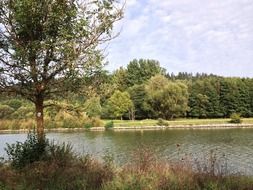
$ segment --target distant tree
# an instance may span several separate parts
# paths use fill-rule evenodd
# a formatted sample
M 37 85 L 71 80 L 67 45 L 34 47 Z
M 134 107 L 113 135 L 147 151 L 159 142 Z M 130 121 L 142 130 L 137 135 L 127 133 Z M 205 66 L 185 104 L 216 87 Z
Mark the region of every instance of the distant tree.
M 122 67 L 121 67 L 115 71 L 112 75 L 112 81 L 114 85 L 114 88 L 121 91 L 125 91 L 127 88 L 127 70 Z
M 250 117 L 251 115 L 251 107 L 250 92 L 249 88 L 246 83 L 245 80 L 237 78 L 239 79 L 237 79 L 238 97 L 238 106 L 236 111 L 242 115 L 240 116 L 246 117 Z
M 126 92 L 121 92 L 117 90 L 118 91 L 115 91 L 113 95 L 109 98 L 108 103 L 108 108 L 113 115 L 114 117 L 119 118 L 122 120 L 122 116 L 126 113 L 132 110 L 133 108 L 133 104 L 130 98 L 130 95 Z
M 231 78 L 226 78 L 221 81 L 221 86 L 220 101 L 223 113 L 225 117 L 230 117 L 230 115 L 237 112 L 238 105 L 238 101 L 239 93 L 237 86 L 236 81 Z
M 166 74 L 166 70 L 165 69 L 161 67 L 159 62 L 155 60 L 151 60 L 147 59 L 148 60 L 142 59 L 139 60 L 135 59 L 134 60 L 130 62 L 127 66 L 127 73 L 126 80 L 129 87 L 134 85 L 137 84 L 142 84 L 146 81 L 150 79 L 151 77 L 156 75 L 159 74 L 165 75 Z
M 1 0 L 0 5 L 0 86 L 1 90 L 8 90 L 20 95 L 34 103 L 36 110 L 37 132 L 40 140 L 43 140 L 44 133 L 43 110 L 46 105 L 43 104 L 46 99 L 54 98 L 58 94 L 63 94 L 63 92 L 78 89 L 77 85 L 80 83 L 80 77 L 86 72 L 88 68 L 96 69 L 96 65 L 101 63 L 101 52 L 98 48 L 99 44 L 106 42 L 112 38 L 112 31 L 113 23 L 122 17 L 122 11 L 117 8 L 114 0 L 92 1 L 86 0 L 82 1 L 72 0 Z
M 143 119 L 147 118 L 152 117 L 152 111 L 148 109 L 146 104 L 147 98 L 147 93 L 145 89 L 145 85 L 143 84 L 141 85 L 135 85 L 131 87 L 128 90 L 128 94 L 129 92 L 132 101 L 134 105 L 135 110 L 134 114 L 136 119 Z
M 221 117 L 223 116 L 223 113 L 221 109 L 220 102 L 220 84 L 219 79 L 213 78 L 208 78 L 210 77 L 206 78 L 198 78 L 188 85 L 189 93 L 189 104 L 190 109 L 188 113 L 189 117 L 197 117 L 201 118 L 206 117 L 210 118 Z
M 7 105 L 4 105 L 0 104 L 0 119 L 9 118 L 10 118 L 10 116 L 15 110 L 11 107 Z
M 189 116 L 193 117 L 202 118 L 206 118 L 208 116 L 207 109 L 207 108 L 209 101 L 207 96 L 202 94 L 197 94 L 196 96 L 194 95 L 195 96 L 190 96 L 189 101 L 190 108 L 189 112 Z
M 153 109 L 156 113 L 156 116 L 159 117 L 166 119 L 171 119 L 175 117 L 182 116 L 184 116 L 188 108 L 187 103 L 188 105 L 188 93 L 187 86 L 184 84 L 180 82 L 174 82 L 168 81 L 165 77 L 160 75 L 156 75 L 149 80 L 146 86 L 146 89 L 149 103 Z
M 248 89 L 249 97 L 249 101 L 250 113 L 249 117 L 252 117 L 253 115 L 253 79 L 246 79 L 244 80 L 246 85 Z
M 101 97 L 105 95 L 104 93 L 104 89 L 103 88 L 106 83 L 111 83 L 112 78 L 108 71 L 107 71 L 102 68 L 96 68 L 99 70 L 93 71 L 89 74 L 88 75 L 86 74 L 83 79 L 84 81 L 81 87 L 81 91 L 83 96 L 90 98 L 90 97 L 94 97 L 94 95 L 100 96 Z
M 91 97 L 90 99 L 86 100 L 85 104 L 84 105 L 84 110 L 87 114 L 89 117 L 93 117 L 100 116 L 101 114 L 102 108 L 100 102 L 100 97 Z
M 16 110 L 22 106 L 23 102 L 19 99 L 12 98 L 14 99 L 11 99 L 7 101 L 6 102 L 5 104 L 9 105 L 11 107 L 15 110 Z

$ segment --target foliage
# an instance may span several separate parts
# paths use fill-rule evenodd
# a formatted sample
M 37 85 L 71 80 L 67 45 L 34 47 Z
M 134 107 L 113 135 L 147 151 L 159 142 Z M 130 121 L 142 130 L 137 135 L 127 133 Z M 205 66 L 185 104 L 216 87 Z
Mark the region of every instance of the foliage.
M 10 116 L 14 111 L 14 109 L 7 105 L 1 105 L 0 103 L 0 119 L 9 118 L 10 118 Z
M 114 175 L 113 167 L 111 167 L 106 163 L 100 163 L 95 160 L 88 155 L 80 157 L 77 157 L 73 152 L 70 144 L 55 145 L 57 144 L 53 143 L 47 143 L 43 157 L 42 157 L 35 161 L 18 168 L 9 167 L 9 165 L 0 165 L 0 187 L 5 189 L 26 189 L 30 190 L 37 189 L 59 190 L 66 189 L 83 189 L 92 190 L 101 189 L 103 184 L 112 179 L 113 174 Z M 13 160 L 10 160 L 11 166 L 13 165 Z M 29 143 L 32 145 L 35 143 L 31 142 Z M 32 154 L 34 152 L 29 152 Z
M 145 85 L 141 84 L 143 85 L 135 85 L 131 87 L 127 90 L 130 95 L 132 101 L 134 105 L 135 110 L 134 115 L 135 113 L 135 119 L 139 119 L 152 118 L 152 113 L 150 113 L 150 109 L 147 105 L 147 93 L 145 89 Z
M 84 128 L 89 129 L 93 127 L 102 127 L 104 125 L 100 118 L 96 117 L 92 117 L 94 118 L 87 118 L 84 123 Z
M 217 173 L 217 168 L 223 168 L 218 158 L 212 153 L 204 166 L 199 169 L 195 167 L 190 163 L 184 160 L 177 163 L 169 161 L 160 160 L 153 151 L 149 148 L 141 146 L 129 156 L 129 162 L 122 166 L 114 166 L 111 156 L 105 155 L 105 162 L 99 162 L 88 155 L 78 157 L 73 153 L 70 145 L 64 145 L 59 146 L 54 144 L 52 145 L 49 144 L 47 149 L 48 156 L 38 161 L 27 165 L 18 170 L 14 169 L 8 165 L 0 165 L 0 189 L 24 189 L 28 190 L 39 189 L 58 190 L 73 189 L 77 190 L 81 189 L 92 190 L 119 190 L 123 189 L 128 190 L 132 189 L 143 190 L 163 189 L 166 190 L 182 190 L 187 189 L 192 190 L 213 189 L 211 190 L 226 189 L 234 189 L 238 190 L 251 189 L 253 184 L 253 180 L 252 176 L 243 176 L 239 174 L 230 175 L 226 173 Z
M 133 61 L 129 61 L 131 62 L 127 65 L 126 76 L 126 81 L 129 87 L 134 85 L 137 84 L 142 84 L 153 76 L 157 75 L 158 74 L 165 74 L 165 69 L 161 67 L 159 62 L 155 60 L 151 60 L 147 59 L 148 60 L 142 59 L 139 60 L 135 59 Z
M 112 79 L 113 85 L 116 87 L 114 88 L 120 91 L 124 91 L 126 90 L 128 86 L 127 81 L 127 70 L 121 67 L 115 71 L 112 76 Z
M 86 1 L 80 2 L 76 0 L 57 0 L 53 1 L 43 0 L 2 0 L 0 3 L 0 48 L 1 55 L 0 62 L 0 87 L 1 91 L 8 91 L 17 94 L 34 103 L 36 110 L 37 131 L 42 139 L 44 127 L 43 117 L 44 101 L 61 96 L 70 91 L 77 91 L 82 83 L 82 76 L 90 76 L 95 70 L 100 70 L 103 64 L 103 57 L 100 49 L 100 45 L 110 40 L 114 37 L 112 31 L 114 23 L 122 18 L 122 9 L 117 7 L 117 2 L 113 0 L 93 1 Z
M 7 148 L 5 149 L 9 158 L 9 160 L 14 168 L 19 169 L 24 167 L 29 164 L 33 163 L 33 162 L 41 160 L 44 155 L 45 155 L 46 151 L 46 147 L 48 146 L 48 142 L 47 140 L 43 141 L 39 141 L 37 135 L 34 133 L 28 133 L 27 139 L 24 143 L 20 142 L 18 142 L 15 144 L 7 144 Z
M 87 117 L 80 115 L 78 116 L 70 112 L 64 111 L 59 111 L 56 115 L 53 121 L 50 117 L 47 123 L 45 123 L 45 127 L 46 126 L 50 125 L 54 128 L 54 127 L 65 128 L 81 128 L 84 122 L 86 121 Z M 51 125 L 55 125 L 56 126 L 53 126 Z
M 115 118 L 122 118 L 123 114 L 129 111 L 133 106 L 133 104 L 130 98 L 130 95 L 126 92 L 121 92 L 117 90 L 118 91 L 115 91 L 113 95 L 109 98 L 107 106 L 110 111 Z
M 188 95 L 187 86 L 184 84 L 180 82 L 172 82 L 167 80 L 164 76 L 158 75 L 153 77 L 147 82 L 146 88 L 149 100 L 148 101 L 152 108 L 154 110 L 158 117 L 161 117 L 165 119 L 171 119 L 175 117 L 184 116 L 186 112 L 188 109 L 187 102 L 188 104 Z
M 22 106 L 17 109 L 11 116 L 12 118 L 19 119 L 24 119 L 33 118 L 34 116 L 34 109 L 33 107 L 29 105 L 30 106 L 26 105 L 28 106 Z
M 168 126 L 169 124 L 167 121 L 161 118 L 158 118 L 157 125 L 162 126 Z
M 106 128 L 104 129 L 110 129 L 114 127 L 114 122 L 112 121 L 110 121 L 106 123 L 104 127 Z
M 231 114 L 229 123 L 230 122 L 231 123 L 238 123 L 238 124 L 242 122 L 241 119 L 240 114 L 235 113 Z
M 21 100 L 16 98 L 12 99 L 11 99 L 5 102 L 5 104 L 11 107 L 15 110 L 17 110 L 25 103 Z
M 127 68 L 121 68 L 111 74 L 106 71 L 100 71 L 85 77 L 85 83 L 81 85 L 80 89 L 83 93 L 77 94 L 69 91 L 64 98 L 64 100 L 58 97 L 57 101 L 45 101 L 46 108 L 44 114 L 46 127 L 68 127 L 72 128 L 79 127 L 83 127 L 87 116 L 91 117 L 101 117 L 104 119 L 113 119 L 121 117 L 125 119 L 155 119 L 159 118 L 168 119 L 176 117 L 199 118 L 199 119 L 218 118 L 228 118 L 234 113 L 240 113 L 243 118 L 253 117 L 253 79 L 247 78 L 235 78 L 221 77 L 213 75 L 199 74 L 194 75 L 190 73 L 168 74 L 165 76 L 161 75 L 152 77 L 147 81 L 144 77 L 139 84 L 135 84 L 129 88 L 126 80 L 127 74 Z M 18 96 L 10 99 L 7 95 L 1 94 L 0 100 L 1 129 L 7 129 L 32 128 L 35 123 L 30 121 L 35 115 L 33 105 Z M 122 113 L 115 115 L 116 106 L 117 100 L 114 100 L 115 104 L 109 103 L 115 93 L 117 94 L 118 89 L 122 90 L 121 93 L 128 93 L 132 104 L 130 108 L 125 110 L 123 114 Z M 188 105 L 178 102 L 179 97 L 187 99 Z M 178 105 L 182 105 L 178 107 L 168 105 Z M 179 108 L 183 109 L 179 113 Z M 118 104 L 119 107 L 124 105 Z M 172 112 L 175 115 L 171 116 Z
M 87 122 L 87 123 L 84 124 L 84 128 L 87 129 L 89 129 L 93 127 L 92 124 Z
M 98 97 L 93 97 L 89 99 L 85 102 L 84 107 L 85 108 L 83 108 L 89 117 L 96 117 L 101 115 L 102 108 L 100 102 L 100 98 Z

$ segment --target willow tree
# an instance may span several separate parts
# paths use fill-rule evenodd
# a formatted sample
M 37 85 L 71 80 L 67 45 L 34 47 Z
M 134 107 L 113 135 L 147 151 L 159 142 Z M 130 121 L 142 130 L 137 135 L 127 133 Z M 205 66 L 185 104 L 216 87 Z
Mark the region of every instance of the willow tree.
M 122 17 L 122 9 L 119 8 L 114 0 L 84 0 L 80 1 L 76 0 L 1 0 L 0 5 L 0 90 L 13 92 L 20 95 L 34 103 L 36 112 L 37 131 L 39 139 L 43 139 L 44 133 L 43 110 L 46 106 L 45 101 L 65 92 L 73 87 L 76 88 L 80 77 L 86 72 L 87 66 L 95 68 L 99 62 L 102 54 L 99 48 L 101 44 L 113 38 L 113 24 Z

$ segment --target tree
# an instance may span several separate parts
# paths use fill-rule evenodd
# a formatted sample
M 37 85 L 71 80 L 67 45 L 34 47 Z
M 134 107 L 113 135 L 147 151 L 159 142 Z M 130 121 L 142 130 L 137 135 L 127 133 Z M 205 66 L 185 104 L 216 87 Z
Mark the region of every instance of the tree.
M 220 104 L 220 79 L 216 78 L 205 78 L 201 79 L 197 79 L 193 81 L 194 82 L 188 84 L 189 94 L 189 104 L 188 104 L 190 108 L 188 115 L 191 117 L 195 117 L 204 118 L 208 117 L 209 118 L 221 117 L 223 116 Z
M 142 59 L 139 60 L 135 59 L 129 63 L 127 67 L 126 82 L 127 80 L 128 87 L 130 87 L 136 84 L 142 84 L 146 81 L 150 79 L 151 77 L 156 75 L 159 74 L 165 75 L 166 71 L 165 69 L 161 67 L 159 62 L 155 60 L 151 60 L 147 59 L 148 60 Z
M 85 104 L 84 105 L 84 109 L 89 117 L 93 117 L 100 116 L 102 109 L 100 102 L 100 97 L 91 97 L 90 99 L 86 100 Z
M 149 111 L 151 110 L 146 109 L 145 104 L 146 106 L 147 95 L 144 84 L 140 85 L 135 85 L 131 87 L 128 90 L 128 94 L 129 92 L 132 101 L 134 105 L 135 110 L 134 114 L 134 118 L 139 119 L 144 119 L 149 117 L 153 115 L 149 115 Z
M 121 67 L 115 71 L 112 76 L 113 85 L 114 84 L 116 89 L 121 91 L 125 91 L 127 88 L 127 80 L 126 82 L 127 77 L 127 73 L 126 69 L 125 69 L 122 67 Z
M 99 45 L 113 38 L 112 32 L 113 24 L 122 17 L 122 10 L 117 8 L 114 0 L 92 1 L 86 0 L 82 1 L 74 0 L 2 0 L 0 3 L 0 86 L 1 90 L 7 90 L 21 95 L 34 103 L 36 111 L 37 131 L 40 140 L 43 140 L 44 134 L 43 109 L 48 105 L 44 105 L 44 101 L 64 92 L 75 89 L 80 82 L 79 78 L 86 72 L 88 68 L 96 69 L 96 65 L 101 63 L 102 56 L 101 52 L 98 48 Z
M 161 117 L 165 119 L 172 119 L 172 118 L 184 115 L 188 109 L 188 93 L 187 86 L 184 84 L 180 82 L 174 82 L 168 81 L 165 77 L 160 75 L 156 75 L 149 80 L 147 85 L 146 86 L 147 94 L 149 98 L 149 102 L 156 113 L 156 117 Z
M 116 118 L 121 118 L 121 121 L 124 113 L 129 112 L 133 109 L 133 104 L 130 98 L 130 95 L 126 92 L 121 92 L 117 90 L 116 90 L 113 95 L 109 98 L 108 103 L 108 108 Z
M 202 94 L 197 94 L 197 95 L 189 97 L 189 105 L 191 106 L 189 111 L 189 115 L 192 117 L 205 118 L 208 116 L 207 112 L 207 108 L 209 101 L 207 96 Z
M 11 114 L 15 111 L 14 109 L 7 105 L 1 105 L 0 103 L 0 119 L 9 118 Z

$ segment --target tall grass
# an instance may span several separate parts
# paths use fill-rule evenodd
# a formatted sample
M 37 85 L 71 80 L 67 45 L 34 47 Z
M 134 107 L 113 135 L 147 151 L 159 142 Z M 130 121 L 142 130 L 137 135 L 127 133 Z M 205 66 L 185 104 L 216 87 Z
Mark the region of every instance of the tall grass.
M 16 170 L 9 165 L 4 164 L 0 166 L 0 189 L 15 189 L 19 190 L 23 189 L 30 190 L 36 189 L 59 190 L 108 190 L 203 190 L 251 190 L 253 187 L 253 177 L 247 176 L 225 174 L 223 170 L 219 173 L 215 172 L 220 160 L 216 159 L 214 153 L 200 169 L 185 161 L 174 163 L 159 159 L 151 150 L 146 147 L 139 147 L 130 157 L 128 163 L 120 167 L 112 164 L 111 159 L 106 158 L 104 162 L 100 162 L 88 155 L 79 157 L 72 152 L 70 147 L 54 145 L 50 149 L 51 155 L 46 159 L 35 162 L 27 165 L 20 170 Z M 207 165 L 206 169 L 202 169 Z
M 49 129 L 56 128 L 84 128 L 87 124 L 91 127 L 102 127 L 104 126 L 104 122 L 99 118 L 95 117 L 94 118 L 90 118 L 86 116 L 74 116 L 70 114 L 61 112 L 53 119 L 47 116 L 44 117 L 45 128 Z M 34 118 L 30 118 L 28 119 L 4 119 L 0 120 L 0 130 L 13 130 L 26 129 L 30 130 L 34 128 L 36 125 L 35 120 Z

